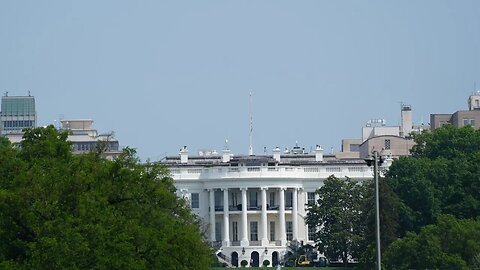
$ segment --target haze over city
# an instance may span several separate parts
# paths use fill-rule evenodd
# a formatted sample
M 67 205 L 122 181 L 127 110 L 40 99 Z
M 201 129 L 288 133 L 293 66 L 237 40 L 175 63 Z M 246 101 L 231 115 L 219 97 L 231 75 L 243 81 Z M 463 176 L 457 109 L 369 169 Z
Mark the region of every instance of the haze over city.
M 176 155 L 184 144 L 193 152 L 205 148 L 221 150 L 227 138 L 233 153 L 247 153 L 249 141 L 249 92 L 252 96 L 254 154 L 263 153 L 264 146 L 270 152 L 273 147 L 291 147 L 297 142 L 308 149 L 318 144 L 327 150 L 340 150 L 341 138 L 359 138 L 362 125 L 372 118 L 387 119 L 387 125 L 399 125 L 401 102 L 412 105 L 414 123 L 428 122 L 430 113 L 450 113 L 466 107 L 467 96 L 480 86 L 480 1 L 411 1 L 397 2 L 375 1 L 305 1 L 299 2 L 277 1 L 246 2 L 196 1 L 100 1 L 1 1 L 0 7 L 0 92 L 12 95 L 28 95 L 28 91 L 35 96 L 39 125 L 53 124 L 61 118 L 91 118 L 99 132 L 114 131 L 122 146 L 136 147 L 141 158 L 157 160 L 166 155 Z

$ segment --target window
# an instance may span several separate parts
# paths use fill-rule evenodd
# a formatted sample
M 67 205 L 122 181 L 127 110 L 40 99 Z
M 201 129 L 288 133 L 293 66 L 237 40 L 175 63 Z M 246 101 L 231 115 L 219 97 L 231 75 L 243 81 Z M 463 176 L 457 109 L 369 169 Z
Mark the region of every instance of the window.
M 270 224 L 270 241 L 275 241 L 275 222 L 271 221 Z
M 475 119 L 463 119 L 463 125 L 465 126 L 469 125 L 473 127 L 475 127 Z
M 258 222 L 254 221 L 250 222 L 250 241 L 258 241 Z
M 315 239 L 314 240 L 315 236 L 315 226 L 313 226 L 309 224 L 308 227 L 308 240 L 310 241 L 314 241 Z
M 249 207 L 257 207 L 257 192 L 249 192 Z
M 216 241 L 221 241 L 222 239 L 222 229 L 221 224 L 220 222 L 216 222 L 215 225 L 215 235 Z
M 293 203 L 293 192 L 291 191 L 287 191 L 285 194 L 285 201 L 286 199 L 285 206 L 288 207 L 292 207 Z
M 286 233 L 287 241 L 292 241 L 293 239 L 293 225 L 292 221 L 287 221 L 286 224 Z
M 233 241 L 236 242 L 238 241 L 238 222 L 234 221 L 233 223 L 232 221 L 232 227 Z
M 195 209 L 199 208 L 199 193 L 191 193 L 191 207 Z
M 271 192 L 269 195 L 269 206 L 271 207 L 276 205 L 275 202 L 275 192 Z
M 390 139 L 386 139 L 384 143 L 385 143 L 384 149 L 385 148 L 387 150 L 391 149 L 391 140 Z
M 221 191 L 215 191 L 214 196 L 214 198 L 215 210 L 219 211 L 223 210 L 223 192 Z
M 238 193 L 234 192 L 231 193 L 232 202 L 232 206 L 237 206 L 238 204 Z
M 439 123 L 439 127 L 442 127 L 449 124 L 449 122 L 445 121 L 440 121 Z
M 315 203 L 315 192 L 307 192 L 307 204 L 310 205 L 314 205 Z
M 349 150 L 351 151 L 349 152 L 357 152 L 361 151 L 358 149 L 360 149 L 359 144 L 350 144 Z

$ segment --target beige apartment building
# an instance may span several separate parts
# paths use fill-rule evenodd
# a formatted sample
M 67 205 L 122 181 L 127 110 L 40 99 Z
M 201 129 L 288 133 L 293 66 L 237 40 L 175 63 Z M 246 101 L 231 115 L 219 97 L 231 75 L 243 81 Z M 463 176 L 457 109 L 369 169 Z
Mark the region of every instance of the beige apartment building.
M 447 124 L 450 124 L 457 127 L 461 127 L 465 126 L 470 125 L 476 129 L 480 129 L 480 91 L 476 91 L 476 92 L 469 96 L 467 103 L 468 107 L 468 110 L 459 110 L 452 114 L 431 114 L 430 116 L 431 130 L 433 130 Z
M 420 132 L 425 129 L 428 129 L 426 125 L 414 125 L 412 119 L 412 109 L 410 105 L 401 104 L 401 126 L 387 126 L 385 120 L 381 119 L 373 119 L 367 122 L 366 126 L 362 127 L 362 135 L 361 139 L 346 139 L 342 140 L 342 152 L 336 153 L 336 157 L 340 159 L 366 158 L 374 150 L 378 151 L 383 157 L 387 157 L 395 160 L 401 156 L 408 156 L 414 144 L 413 140 L 409 135 L 413 132 Z

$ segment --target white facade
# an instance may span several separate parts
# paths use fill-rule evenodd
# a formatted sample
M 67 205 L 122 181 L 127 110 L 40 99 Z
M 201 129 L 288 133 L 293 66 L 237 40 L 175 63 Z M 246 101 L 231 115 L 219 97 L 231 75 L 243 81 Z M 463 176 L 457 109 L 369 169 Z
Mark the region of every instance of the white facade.
M 282 259 L 287 250 L 288 241 L 296 240 L 305 244 L 313 244 L 313 238 L 304 221 L 307 203 L 316 201 L 315 190 L 322 186 L 325 179 L 332 174 L 340 178 L 349 177 L 359 181 L 372 178 L 373 172 L 362 160 L 352 160 L 348 161 L 325 159 L 320 154 L 322 148 L 318 147 L 313 154 L 283 154 L 279 157 L 275 150 L 273 155 L 251 156 L 231 156 L 227 159 L 226 155 L 188 157 L 188 152 L 184 147 L 179 157 L 168 157 L 163 163 L 169 167 L 179 194 L 189 199 L 193 210 L 203 220 L 208 233 L 208 237 L 214 246 L 218 247 L 232 264 L 240 266 L 243 259 L 250 264 L 261 266 L 264 260 L 270 260 L 270 267 Z

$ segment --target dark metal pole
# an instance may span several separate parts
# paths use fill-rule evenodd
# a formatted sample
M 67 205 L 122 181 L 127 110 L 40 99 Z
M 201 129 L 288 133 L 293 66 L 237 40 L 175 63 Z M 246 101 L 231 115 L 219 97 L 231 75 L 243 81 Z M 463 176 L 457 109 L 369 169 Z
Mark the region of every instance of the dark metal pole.
M 380 239 L 380 227 L 379 206 L 379 192 L 378 173 L 379 175 L 378 168 L 378 152 L 374 150 L 374 167 L 375 189 L 375 197 L 376 219 L 376 254 L 377 270 L 381 270 L 381 258 Z

